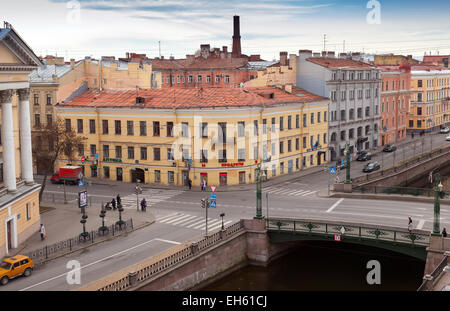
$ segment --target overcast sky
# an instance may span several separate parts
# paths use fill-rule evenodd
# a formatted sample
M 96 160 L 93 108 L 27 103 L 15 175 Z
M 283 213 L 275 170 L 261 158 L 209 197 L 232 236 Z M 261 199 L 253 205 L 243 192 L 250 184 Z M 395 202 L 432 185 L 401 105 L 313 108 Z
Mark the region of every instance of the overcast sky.
M 367 23 L 367 15 L 373 8 L 367 8 L 368 0 L 226 0 L 80 0 L 76 1 L 56 0 L 1 0 L 0 19 L 10 22 L 38 56 L 49 54 L 79 59 L 89 55 L 97 58 L 103 55 L 122 57 L 128 52 L 145 53 L 151 57 L 159 56 L 158 41 L 161 41 L 161 54 L 167 57 L 172 55 L 178 58 L 195 52 L 201 44 L 209 44 L 213 47 L 231 46 L 232 38 L 233 15 L 238 14 L 241 20 L 242 53 L 247 54 L 260 54 L 262 58 L 269 60 L 279 57 L 279 51 L 298 53 L 298 49 L 311 49 L 320 53 L 324 45 L 324 34 L 326 34 L 326 49 L 339 52 L 346 51 L 363 51 L 371 53 L 396 53 L 423 56 L 425 51 L 434 53 L 450 54 L 450 1 L 436 0 L 419 1 L 407 0 L 380 0 L 380 24 Z

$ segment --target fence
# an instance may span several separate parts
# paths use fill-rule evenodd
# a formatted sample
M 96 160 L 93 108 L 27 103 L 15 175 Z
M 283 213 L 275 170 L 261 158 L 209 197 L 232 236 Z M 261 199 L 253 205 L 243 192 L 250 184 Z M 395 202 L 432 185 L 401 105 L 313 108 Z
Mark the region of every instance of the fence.
M 109 237 L 114 236 L 118 233 L 127 232 L 133 230 L 133 223 L 132 219 L 128 219 L 122 226 L 115 224 L 108 226 L 106 231 L 94 230 L 90 231 L 86 237 L 79 235 L 75 237 L 55 243 L 33 251 L 24 254 L 32 259 L 35 264 L 40 264 L 55 257 L 63 255 L 82 248 L 95 242 L 105 240 Z
M 241 221 L 227 227 L 223 230 L 214 233 L 198 241 L 194 242 L 171 255 L 153 263 L 135 272 L 130 273 L 126 276 L 112 283 L 97 289 L 100 291 L 121 291 L 126 290 L 133 286 L 138 282 L 142 282 L 159 273 L 175 266 L 193 257 L 201 251 L 209 248 L 219 243 L 233 235 L 245 229 Z
M 446 146 L 438 149 L 435 149 L 427 153 L 422 154 L 411 158 L 405 161 L 403 161 L 392 167 L 387 169 L 378 171 L 361 176 L 352 179 L 352 183 L 355 185 L 376 180 L 381 178 L 385 176 L 389 176 L 401 172 L 406 169 L 416 165 L 421 162 L 432 158 L 439 155 L 450 152 L 450 146 Z
M 432 289 L 433 283 L 436 278 L 442 273 L 444 268 L 446 267 L 449 262 L 450 264 L 450 254 L 446 252 L 441 262 L 440 263 L 434 270 L 430 275 L 425 275 L 424 280 L 421 285 L 418 289 L 417 291 L 424 291 Z
M 434 189 L 421 188 L 399 187 L 393 186 L 389 187 L 381 186 L 374 186 L 367 185 L 363 186 L 357 187 L 351 190 L 354 192 L 366 193 L 381 194 L 391 194 L 410 195 L 417 196 L 434 197 L 435 193 Z M 450 192 L 441 191 L 441 197 L 442 199 L 450 197 Z

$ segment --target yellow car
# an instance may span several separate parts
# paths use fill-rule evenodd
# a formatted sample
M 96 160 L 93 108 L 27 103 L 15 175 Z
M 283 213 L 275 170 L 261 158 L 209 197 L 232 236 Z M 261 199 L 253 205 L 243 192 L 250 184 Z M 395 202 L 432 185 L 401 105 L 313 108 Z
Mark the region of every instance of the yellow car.
M 34 263 L 29 257 L 21 255 L 16 255 L 16 256 L 5 259 L 0 263 L 0 285 L 6 285 L 10 279 L 12 279 L 22 275 L 27 277 L 30 276 L 34 267 Z

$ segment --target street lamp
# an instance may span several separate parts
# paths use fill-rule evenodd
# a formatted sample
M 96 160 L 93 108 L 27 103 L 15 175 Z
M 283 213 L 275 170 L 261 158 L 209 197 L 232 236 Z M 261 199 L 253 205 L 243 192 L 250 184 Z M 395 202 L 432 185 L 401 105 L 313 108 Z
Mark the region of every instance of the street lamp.
M 434 206 L 434 214 L 433 231 L 431 235 L 434 236 L 439 236 L 441 235 L 440 230 L 440 197 L 443 187 L 442 183 L 441 182 L 441 178 L 440 174 L 436 174 L 435 180 L 435 185 L 434 189 L 435 193 Z
M 99 234 L 100 232 L 104 235 L 105 231 L 106 232 L 110 230 L 105 226 L 104 221 L 104 219 L 106 212 L 105 208 L 104 208 L 102 204 L 101 211 L 99 217 L 101 217 L 102 221 L 102 225 L 98 230 Z
M 86 220 L 88 217 L 85 212 L 83 212 L 82 219 L 81 218 L 80 223 L 82 223 L 83 227 L 83 232 L 79 235 L 80 241 L 82 237 L 84 240 L 89 237 L 89 233 L 87 231 L 86 233 L 85 225 L 87 221 Z
M 352 182 L 350 176 L 350 155 L 349 146 L 349 142 L 347 142 L 346 145 L 345 149 L 344 154 L 346 158 L 346 179 L 344 183 L 347 184 L 351 184 Z
M 120 228 L 121 230 L 122 226 L 122 225 L 126 224 L 125 223 L 122 219 L 121 214 L 124 210 L 121 203 L 118 203 L 119 219 L 120 220 L 116 222 L 116 226 L 117 224 Z
M 225 213 L 221 213 L 220 216 L 222 219 L 222 229 L 220 230 L 224 230 L 224 225 L 223 218 L 225 215 Z
M 257 187 L 256 196 L 257 199 L 256 204 L 256 216 L 253 218 L 256 219 L 262 219 L 264 218 L 262 214 L 262 202 L 261 183 L 261 163 L 258 163 L 256 170 L 256 189 Z

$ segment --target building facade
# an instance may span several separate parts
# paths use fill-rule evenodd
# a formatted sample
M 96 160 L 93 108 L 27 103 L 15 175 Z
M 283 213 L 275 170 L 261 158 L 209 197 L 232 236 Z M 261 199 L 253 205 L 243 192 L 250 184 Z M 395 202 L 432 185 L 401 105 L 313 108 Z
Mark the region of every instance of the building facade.
M 83 167 L 88 178 L 98 178 L 129 182 L 157 183 L 182 186 L 190 179 L 194 186 L 205 180 L 207 184 L 220 186 L 253 183 L 255 179 L 255 168 L 261 162 L 265 178 L 270 178 L 295 172 L 304 168 L 324 164 L 328 159 L 328 100 L 297 88 L 285 90 L 271 87 L 255 88 L 226 88 L 141 90 L 137 98 L 135 92 L 99 91 L 91 90 L 57 107 L 58 116 L 66 120 L 66 125 L 87 138 L 86 144 L 78 149 L 78 156 L 88 158 Z M 68 164 L 66 159 L 59 159 L 58 167 Z M 77 161 L 72 165 L 82 165 L 81 161 Z
M 429 132 L 450 125 L 450 71 L 448 68 L 429 65 L 415 65 L 411 67 L 411 105 L 408 117 L 408 131 L 415 132 Z
M 396 143 L 406 138 L 407 128 L 407 114 L 409 110 L 410 96 L 411 68 L 409 64 L 406 63 L 400 66 L 378 66 L 381 70 L 382 81 L 381 86 L 381 110 L 380 139 L 381 145 Z
M 1 110 L 0 127 L 1 131 L 0 152 L 0 257 L 7 255 L 21 243 L 33 234 L 37 233 L 40 224 L 39 205 L 39 196 L 40 184 L 35 184 L 33 180 L 29 99 L 29 89 L 28 74 L 41 64 L 39 59 L 12 27 L 9 23 L 4 22 L 4 28 L 0 28 L 0 100 Z
M 297 59 L 297 76 L 296 80 L 297 86 L 320 96 L 330 98 L 329 113 L 329 126 L 330 146 L 332 147 L 331 160 L 343 158 L 346 142 L 350 144 L 350 152 L 354 153 L 379 146 L 380 102 L 381 73 L 379 69 L 370 64 L 359 61 L 360 53 L 351 54 L 351 58 L 341 56 L 337 59 L 332 52 L 322 52 L 321 56 L 312 57 L 312 50 L 300 50 Z

